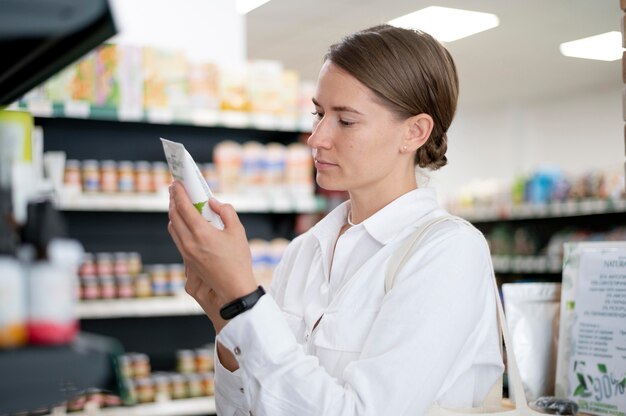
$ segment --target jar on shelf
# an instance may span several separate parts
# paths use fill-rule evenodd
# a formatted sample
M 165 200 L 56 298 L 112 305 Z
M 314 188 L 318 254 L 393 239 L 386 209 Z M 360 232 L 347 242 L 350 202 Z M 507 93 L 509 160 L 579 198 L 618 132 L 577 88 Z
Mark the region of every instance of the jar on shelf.
M 149 376 L 150 372 L 150 363 L 149 358 L 146 354 L 140 353 L 135 353 L 131 355 L 132 363 L 132 369 L 134 378 L 145 378 Z
M 124 252 L 117 252 L 112 256 L 114 257 L 113 266 L 113 272 L 115 276 L 121 276 L 129 274 L 129 257 L 128 253 Z
M 117 294 L 114 277 L 110 275 L 106 276 L 100 276 L 98 277 L 100 288 L 100 297 L 103 299 L 111 299 L 115 298 Z
M 178 350 L 176 355 L 177 359 L 177 371 L 182 374 L 187 374 L 192 373 L 196 371 L 195 364 L 195 358 L 193 350 Z
M 214 363 L 213 350 L 206 348 L 200 348 L 195 350 L 195 366 L 196 372 L 201 373 L 212 371 L 214 370 Z
M 80 190 L 82 188 L 81 169 L 81 165 L 79 160 L 70 159 L 65 161 L 64 176 L 64 187 L 69 188 L 76 190 Z
M 113 257 L 111 253 L 102 252 L 96 254 L 96 271 L 98 276 L 109 276 L 113 274 Z
M 93 278 L 81 280 L 81 287 L 80 298 L 83 300 L 94 300 L 100 298 L 100 289 L 99 285 L 95 276 Z
M 100 191 L 100 178 L 99 165 L 98 161 L 94 160 L 85 160 L 82 164 L 82 177 L 83 191 L 88 192 L 96 192 Z
M 215 394 L 214 385 L 214 373 L 212 372 L 205 372 L 200 374 L 201 379 L 202 389 L 203 395 L 208 396 L 212 396 Z
M 150 276 L 146 273 L 139 273 L 135 278 L 135 297 L 140 298 L 148 297 L 152 296 L 152 285 L 150 280 Z
M 167 400 L 171 398 L 170 391 L 170 380 L 168 375 L 163 373 L 155 373 L 152 377 L 154 384 L 155 393 L 155 397 L 157 401 L 163 400 Z
M 203 395 L 202 379 L 200 375 L 195 373 L 192 373 L 185 376 L 187 383 L 187 392 L 189 397 L 199 397 Z
M 118 184 L 117 163 L 112 160 L 105 160 L 101 162 L 100 171 L 100 176 L 101 188 L 102 192 L 117 192 L 118 188 Z
M 155 264 L 150 267 L 149 270 L 152 287 L 152 296 L 164 296 L 169 294 L 169 288 L 167 268 L 165 264 Z
M 79 277 L 83 277 L 96 276 L 96 269 L 95 258 L 93 253 L 83 253 L 83 260 L 79 268 Z
M 166 189 L 171 183 L 171 177 L 167 163 L 158 161 L 152 163 L 152 190 L 155 192 L 159 192 Z
M 121 355 L 117 356 L 117 361 L 118 369 L 120 374 L 123 379 L 129 379 L 133 378 L 133 366 L 132 357 L 126 353 Z
M 142 270 L 142 262 L 140 254 L 137 252 L 132 252 L 128 253 L 128 271 L 131 277 L 132 276 L 137 276 Z
M 184 265 L 182 264 L 170 264 L 168 267 L 168 273 L 169 293 L 172 295 L 176 295 L 180 293 L 184 292 L 185 282 L 186 281 Z
M 135 288 L 133 284 L 133 278 L 129 275 L 120 275 L 115 277 L 116 283 L 117 293 L 117 297 L 121 299 L 131 298 L 135 296 Z
M 152 183 L 152 179 L 151 164 L 146 161 L 138 161 L 134 163 L 135 176 L 134 174 L 135 186 L 135 191 L 145 193 L 152 192 L 153 188 Z
M 155 389 L 153 380 L 148 377 L 140 378 L 135 380 L 136 389 L 137 395 L 137 401 L 140 403 L 146 403 L 153 402 L 155 397 Z
M 181 399 L 187 397 L 187 385 L 185 377 L 181 374 L 172 374 L 170 377 L 170 395 L 172 399 Z
M 126 379 L 122 382 L 126 391 L 126 398 L 125 396 L 124 404 L 128 405 L 132 405 L 136 404 L 138 400 L 137 395 L 137 385 L 133 379 Z
M 134 174 L 134 169 L 132 161 L 120 161 L 118 164 L 118 188 L 119 192 L 126 193 L 135 191 Z

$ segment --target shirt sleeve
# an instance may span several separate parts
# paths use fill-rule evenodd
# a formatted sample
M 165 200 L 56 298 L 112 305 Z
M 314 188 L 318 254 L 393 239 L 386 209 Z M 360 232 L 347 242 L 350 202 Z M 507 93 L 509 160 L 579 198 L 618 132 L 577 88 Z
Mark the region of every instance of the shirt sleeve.
M 237 370 L 232 372 L 225 368 L 219 360 L 216 343 L 215 354 L 215 398 L 217 414 L 221 416 L 248 416 L 250 409 L 246 398 L 244 394 L 243 386 L 240 375 L 241 370 Z
M 472 353 L 467 344 L 486 315 L 495 315 L 495 295 L 492 287 L 488 253 L 483 237 L 467 228 L 459 233 L 461 225 L 453 225 L 452 232 L 442 233 L 422 246 L 398 274 L 393 288 L 385 295 L 378 315 L 371 328 L 359 358 L 348 365 L 341 381 L 330 376 L 319 363 L 317 358 L 306 354 L 293 335 L 272 295 L 264 295 L 254 308 L 234 318 L 218 335 L 218 340 L 234 353 L 240 365 L 241 384 L 253 415 L 283 416 L 292 415 L 356 416 L 389 414 L 398 415 L 423 415 L 435 400 L 449 372 L 465 370 L 454 366 L 471 365 L 472 357 L 465 361 L 459 359 L 460 355 Z

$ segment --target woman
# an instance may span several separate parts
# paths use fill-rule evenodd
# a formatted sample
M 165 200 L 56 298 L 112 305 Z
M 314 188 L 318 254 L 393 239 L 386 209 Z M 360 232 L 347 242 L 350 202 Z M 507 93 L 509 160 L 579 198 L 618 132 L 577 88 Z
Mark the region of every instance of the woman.
M 386 291 L 384 281 L 389 258 L 419 227 L 431 220 L 448 214 L 438 206 L 433 189 L 417 188 L 415 166 L 436 169 L 446 164 L 447 132 L 455 111 L 458 89 L 456 69 L 448 51 L 428 34 L 384 25 L 358 32 L 330 47 L 320 72 L 314 103 L 316 119 L 308 142 L 315 160 L 317 184 L 325 189 L 349 191 L 349 200 L 331 212 L 312 229 L 292 241 L 275 273 L 269 295 L 257 293 L 244 229 L 232 207 L 212 200 L 209 204 L 222 218 L 226 228 L 221 232 L 207 223 L 194 209 L 180 184 L 171 187 L 169 230 L 187 266 L 187 291 L 200 303 L 215 327 L 217 336 L 216 401 L 219 415 L 423 415 L 432 404 L 455 407 L 479 406 L 502 372 L 489 253 L 483 238 L 474 228 L 450 220 L 433 226 L 414 249 L 407 263 L 398 271 L 393 286 Z M 224 308 L 226 320 L 220 316 L 220 309 L 248 295 L 248 304 Z

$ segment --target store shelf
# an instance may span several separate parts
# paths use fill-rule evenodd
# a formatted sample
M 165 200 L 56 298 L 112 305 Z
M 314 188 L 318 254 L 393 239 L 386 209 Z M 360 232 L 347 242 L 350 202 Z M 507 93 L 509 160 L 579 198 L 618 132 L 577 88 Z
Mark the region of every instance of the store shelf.
M 78 192 L 74 193 L 62 192 L 56 202 L 57 208 L 66 211 L 108 211 L 131 212 L 168 212 L 169 198 L 168 193 L 139 194 L 125 195 L 127 194 L 85 193 Z M 323 211 L 325 204 L 324 199 L 310 194 L 305 194 L 298 196 L 287 194 L 281 194 L 269 195 L 260 193 L 256 195 L 239 195 L 227 194 L 215 195 L 220 202 L 232 204 L 239 213 L 306 213 Z
M 509 273 L 532 274 L 556 274 L 562 272 L 562 263 L 560 259 L 554 257 L 542 256 L 508 256 L 494 255 L 492 258 L 494 269 L 496 273 Z
M 169 297 L 159 297 L 135 299 L 118 299 L 92 300 L 80 301 L 77 305 L 77 316 L 81 319 L 98 319 L 140 317 L 173 316 L 198 315 L 205 313 L 193 298 L 185 293 L 178 294 L 180 295 Z
M 68 413 L 73 416 L 187 416 L 216 414 L 215 397 L 200 397 L 198 398 L 184 399 L 167 401 L 123 407 L 98 409 L 94 408 L 80 412 Z M 60 408 L 55 410 L 48 416 L 65 416 L 68 414 L 64 409 Z
M 626 200 L 592 200 L 563 202 L 544 204 L 529 204 L 472 208 L 463 208 L 451 210 L 456 215 L 458 215 L 470 221 L 481 222 L 522 219 L 556 218 L 563 217 L 571 217 L 587 215 L 595 215 L 626 212 Z
M 51 118 L 72 118 L 102 120 L 121 122 L 142 122 L 156 124 L 192 125 L 192 126 L 232 128 L 277 131 L 310 132 L 312 124 L 311 118 L 304 118 L 248 113 L 244 112 L 195 109 L 182 110 L 177 112 L 170 109 L 129 109 L 95 106 L 86 102 L 72 101 L 61 103 L 52 103 L 48 101 L 39 100 L 18 103 L 10 109 L 27 110 L 36 117 Z

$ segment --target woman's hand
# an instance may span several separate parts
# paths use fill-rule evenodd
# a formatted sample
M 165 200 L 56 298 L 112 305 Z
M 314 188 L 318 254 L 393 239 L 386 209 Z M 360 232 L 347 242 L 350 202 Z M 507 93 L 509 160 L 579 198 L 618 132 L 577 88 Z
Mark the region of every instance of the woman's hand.
M 206 308 L 212 312 L 208 318 L 219 317 L 219 312 L 215 313 L 212 308 L 217 304 L 217 310 L 226 303 L 253 292 L 258 286 L 253 275 L 250 250 L 244 228 L 232 206 L 220 203 L 213 199 L 209 200 L 210 208 L 220 216 L 224 224 L 224 230 L 219 230 L 203 218 L 190 201 L 182 184 L 177 181 L 170 187 L 170 198 L 168 230 L 183 258 L 187 269 L 192 274 L 192 279 L 186 286 L 187 291 L 200 302 L 206 303 Z

